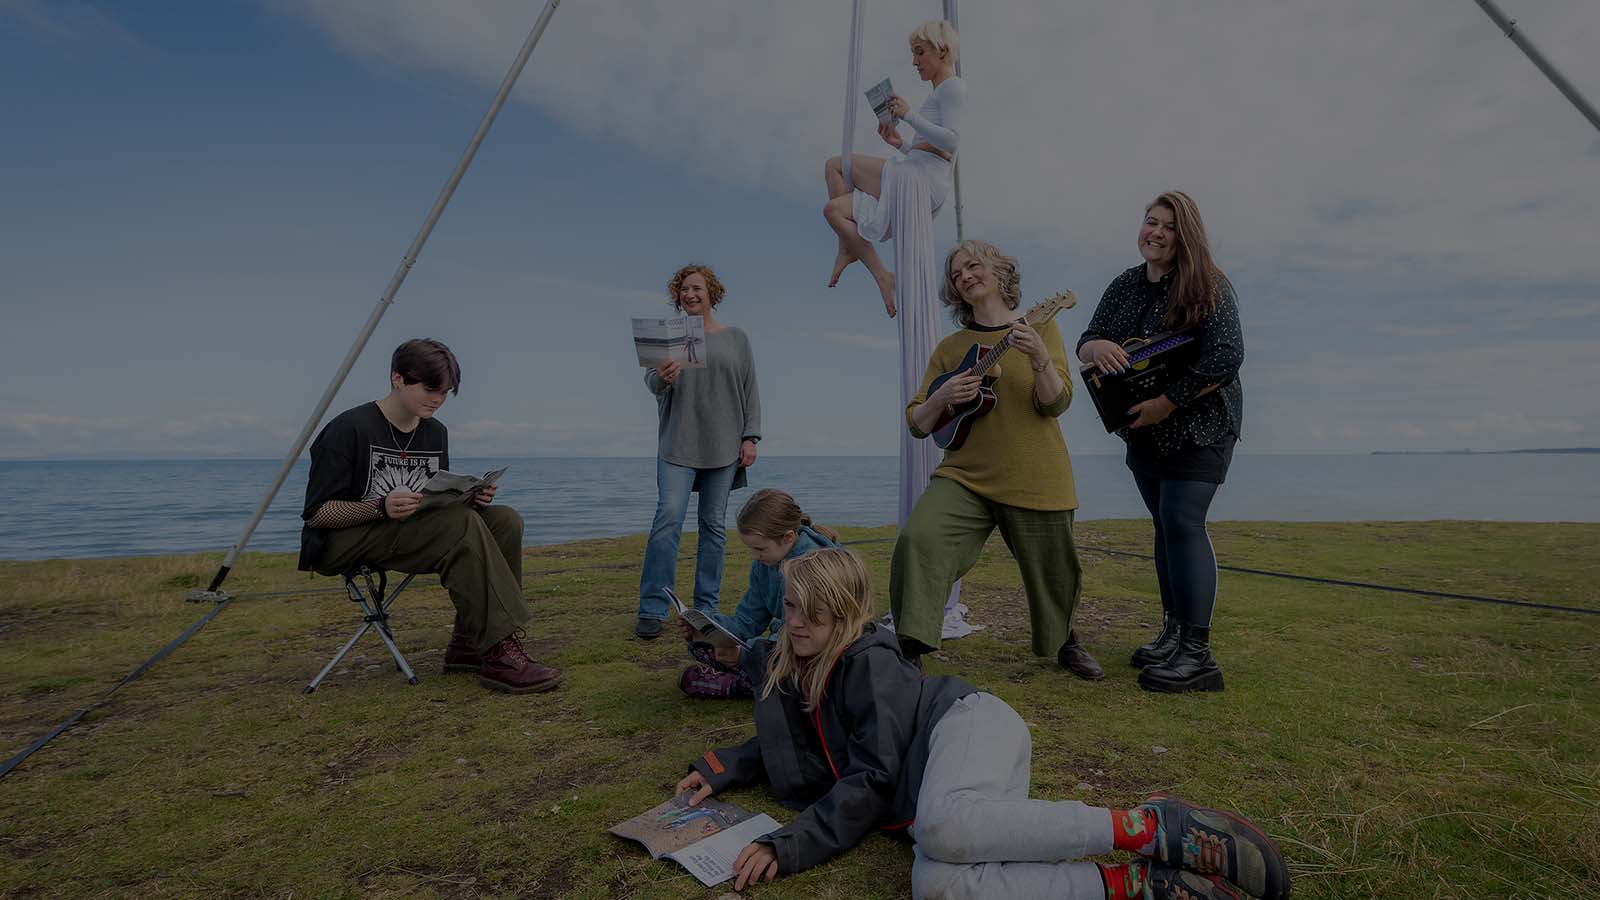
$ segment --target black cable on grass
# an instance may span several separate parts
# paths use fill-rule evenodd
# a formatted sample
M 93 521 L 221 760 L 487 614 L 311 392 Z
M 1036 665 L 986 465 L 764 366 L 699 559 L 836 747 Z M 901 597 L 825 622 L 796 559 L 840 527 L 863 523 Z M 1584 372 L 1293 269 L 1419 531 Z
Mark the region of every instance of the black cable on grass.
M 1600 610 L 1519 600 L 1453 593 L 1270 571 L 1243 567 L 1218 565 L 1221 570 L 1313 583 L 1429 597 L 1596 616 Z M 134 680 L 195 634 L 237 597 L 228 597 L 218 603 L 203 617 L 119 682 L 92 704 L 76 711 L 66 720 L 0 766 L 0 779 L 4 778 L 27 758 L 60 734 L 77 723 L 88 713 L 104 705 L 117 690 Z M 630 569 L 638 567 L 636 562 L 572 566 L 524 573 L 528 576 L 547 576 L 582 571 Z M 295 596 L 319 593 L 342 592 L 342 588 L 312 588 L 307 589 L 249 593 L 252 598 Z M 1150 555 L 1080 544 L 1079 549 L 1101 554 L 1149 561 L 1155 558 Z M 896 538 L 877 538 L 839 542 L 845 545 L 888 543 Z M 435 579 L 419 586 L 439 586 Z M 686 553 L 679 557 L 680 562 L 691 557 Z
M 229 597 L 217 603 L 203 616 L 125 677 L 92 704 L 76 711 L 57 727 L 5 762 L 0 768 L 0 780 L 5 777 L 31 755 L 58 735 L 74 725 L 88 713 L 105 704 L 119 689 L 136 679 L 200 630 L 230 604 L 233 598 Z
M 1600 615 L 1600 610 L 1519 600 L 1400 587 L 1364 582 L 1293 574 L 1219 564 L 1218 569 L 1228 571 L 1313 583 L 1439 598 L 1590 615 Z M 1079 544 L 1079 548 L 1102 554 L 1147 560 L 1153 560 L 1154 556 Z

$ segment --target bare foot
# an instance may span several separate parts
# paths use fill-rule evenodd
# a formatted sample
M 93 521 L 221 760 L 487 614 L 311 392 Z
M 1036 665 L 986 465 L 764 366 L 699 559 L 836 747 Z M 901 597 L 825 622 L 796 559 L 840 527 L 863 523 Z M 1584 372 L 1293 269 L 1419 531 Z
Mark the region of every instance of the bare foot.
M 897 313 L 895 300 L 895 274 L 891 272 L 885 272 L 883 276 L 877 279 L 879 288 L 888 316 L 893 319 Z
M 842 273 L 850 264 L 859 259 L 841 247 L 837 252 L 831 276 L 827 286 L 831 288 L 835 287 Z

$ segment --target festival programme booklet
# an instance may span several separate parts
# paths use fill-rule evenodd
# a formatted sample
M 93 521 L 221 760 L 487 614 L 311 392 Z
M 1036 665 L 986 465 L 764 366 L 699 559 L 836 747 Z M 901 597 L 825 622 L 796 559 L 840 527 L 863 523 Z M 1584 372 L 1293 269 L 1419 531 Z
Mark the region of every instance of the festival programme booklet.
M 894 95 L 890 79 L 886 78 L 865 92 L 868 101 L 881 124 L 893 127 L 896 123 L 895 119 L 889 108 L 891 99 Z
M 748 644 L 735 635 L 715 619 L 696 609 L 684 605 L 671 588 L 664 588 L 679 618 L 688 623 L 696 632 L 700 639 L 718 649 L 737 648 L 742 651 L 748 648 Z
M 671 859 L 681 865 L 709 888 L 733 878 L 733 863 L 742 849 L 754 840 L 782 826 L 767 814 L 754 814 L 735 805 L 710 798 L 691 808 L 687 803 L 692 792 L 685 792 L 608 830 L 615 836 L 640 842 L 654 859 Z
M 706 366 L 707 348 L 703 316 L 680 316 L 665 318 L 632 318 L 632 326 L 635 347 L 640 367 L 658 368 L 668 362 L 676 362 L 682 368 L 702 368 Z
M 424 496 L 418 509 L 425 509 L 453 502 L 469 503 L 484 487 L 496 485 L 509 466 L 487 472 L 482 476 L 452 472 L 441 470 L 433 475 L 423 486 L 421 492 Z

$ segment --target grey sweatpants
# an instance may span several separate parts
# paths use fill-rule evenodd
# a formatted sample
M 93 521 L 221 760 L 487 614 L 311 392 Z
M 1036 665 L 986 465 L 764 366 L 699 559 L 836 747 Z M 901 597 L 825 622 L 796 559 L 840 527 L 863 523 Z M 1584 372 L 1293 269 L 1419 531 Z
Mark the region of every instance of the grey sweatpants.
M 1012 898 L 1016 900 L 1105 900 L 1104 886 L 1096 865 L 1078 860 L 1112 851 L 1112 821 L 1109 811 L 1078 802 L 1029 799 L 1031 740 L 1026 724 L 1008 704 L 991 694 L 979 692 L 958 700 L 937 723 L 930 737 L 930 755 L 918 797 L 916 819 L 910 830 L 916 844 L 911 893 L 918 900 L 937 898 Z

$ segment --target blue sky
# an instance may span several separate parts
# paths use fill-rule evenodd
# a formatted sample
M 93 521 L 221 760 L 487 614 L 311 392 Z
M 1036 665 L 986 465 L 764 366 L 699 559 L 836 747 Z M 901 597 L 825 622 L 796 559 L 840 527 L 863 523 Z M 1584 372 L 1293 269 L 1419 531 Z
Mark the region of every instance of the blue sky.
M 1205 212 L 1219 260 L 1239 286 L 1247 340 L 1245 452 L 1600 445 L 1600 279 L 1594 268 L 1600 137 L 1468 0 L 1387 3 L 1237 2 L 1208 12 L 1157 0 L 1014 3 L 997 12 L 964 11 L 964 67 L 981 106 L 963 146 L 969 234 L 989 237 L 1020 257 L 1028 300 L 1071 286 L 1083 303 L 1061 323 L 1075 337 L 1110 277 L 1137 260 L 1133 239 L 1143 202 L 1168 185 L 1190 190 Z M 85 0 L 0 0 L 0 304 L 3 308 L 0 457 L 281 455 L 377 299 L 542 4 L 535 2 L 92 3 Z M 769 454 L 893 453 L 898 423 L 893 330 L 859 266 L 832 292 L 823 288 L 834 244 L 820 217 L 822 159 L 838 148 L 848 4 L 702 0 L 647 7 L 621 0 L 566 0 L 483 150 L 334 409 L 378 396 L 392 345 L 417 334 L 445 339 L 464 360 L 464 391 L 443 409 L 459 454 L 650 455 L 655 412 L 632 356 L 626 319 L 664 309 L 664 278 L 689 259 L 712 263 L 731 288 L 722 317 L 750 333 L 760 368 Z M 1506 0 L 1503 6 L 1590 97 L 1600 97 L 1600 10 L 1586 0 Z M 870 3 L 863 80 L 886 74 L 919 103 L 903 35 L 938 3 Z M 1062 421 L 1074 452 L 1115 452 L 1084 398 Z M 864 120 L 856 148 L 873 151 Z

